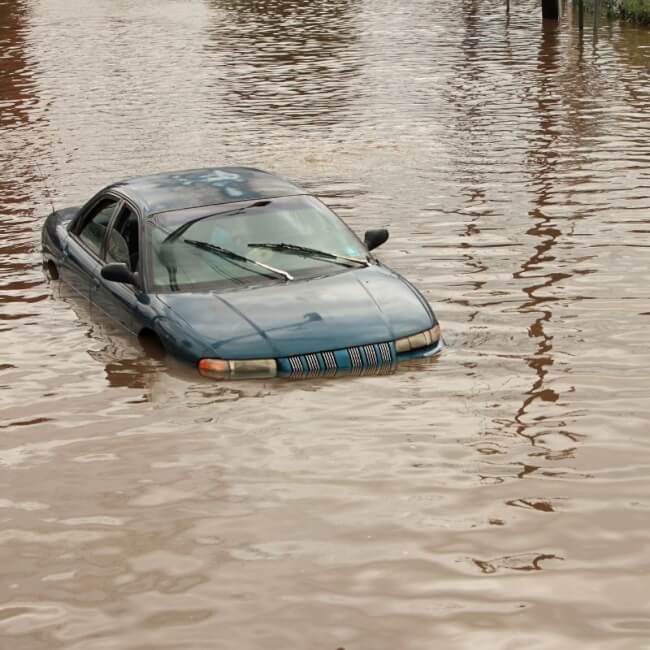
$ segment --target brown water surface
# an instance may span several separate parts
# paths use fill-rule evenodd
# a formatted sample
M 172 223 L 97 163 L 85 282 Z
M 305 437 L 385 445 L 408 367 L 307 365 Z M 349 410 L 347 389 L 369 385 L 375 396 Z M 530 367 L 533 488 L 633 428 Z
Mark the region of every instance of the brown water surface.
M 484 0 L 265 0 L 97 0 L 0 0 L 0 648 L 14 650 L 276 649 L 427 650 L 434 648 L 650 648 L 650 30 L 604 23 L 595 41 L 587 24 L 582 45 L 570 15 L 543 27 L 536 0 L 513 2 L 509 19 L 502 5 Z M 381 259 L 417 283 L 437 311 L 449 346 L 439 360 L 385 377 L 322 381 L 215 384 L 154 360 L 56 283 L 47 284 L 40 267 L 40 229 L 50 205 L 77 205 L 110 180 L 155 171 L 221 164 L 248 164 L 276 171 L 302 183 L 339 211 L 357 232 L 386 225 L 392 232 Z

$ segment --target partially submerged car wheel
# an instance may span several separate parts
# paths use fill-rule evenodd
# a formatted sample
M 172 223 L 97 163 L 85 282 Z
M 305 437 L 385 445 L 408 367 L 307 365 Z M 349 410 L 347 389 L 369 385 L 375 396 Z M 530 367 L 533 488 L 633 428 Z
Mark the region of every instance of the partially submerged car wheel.
M 145 353 L 150 357 L 157 360 L 161 360 L 165 358 L 166 354 L 166 351 L 159 338 L 153 331 L 144 329 L 138 336 L 138 339 Z
M 44 266 L 44 271 L 46 276 L 48 280 L 55 280 L 53 281 L 59 280 L 59 273 L 57 268 L 53 261 L 49 260 Z

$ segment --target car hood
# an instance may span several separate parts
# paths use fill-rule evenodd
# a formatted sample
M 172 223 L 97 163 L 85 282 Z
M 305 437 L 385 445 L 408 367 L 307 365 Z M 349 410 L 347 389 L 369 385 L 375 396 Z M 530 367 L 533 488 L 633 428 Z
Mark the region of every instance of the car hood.
M 435 323 L 435 317 L 423 297 L 405 280 L 385 267 L 374 265 L 366 268 L 351 270 L 330 276 L 225 292 L 159 294 L 159 298 L 176 318 L 192 329 L 205 344 L 203 355 L 231 359 L 282 357 L 392 340 L 429 328 Z

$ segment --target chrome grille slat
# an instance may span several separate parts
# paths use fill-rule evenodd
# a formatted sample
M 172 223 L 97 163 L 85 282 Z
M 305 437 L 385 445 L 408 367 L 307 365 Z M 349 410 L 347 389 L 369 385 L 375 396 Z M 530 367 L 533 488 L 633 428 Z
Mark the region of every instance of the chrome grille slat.
M 294 374 L 302 373 L 303 371 L 302 365 L 300 359 L 300 357 L 291 357 L 290 356 L 289 361 L 291 365 L 291 368 Z
M 312 377 L 329 377 L 339 373 L 357 376 L 370 374 L 374 375 L 392 372 L 396 363 L 396 353 L 393 342 L 382 342 L 333 350 L 296 355 L 278 359 L 278 364 L 281 375 L 293 378 Z
M 305 356 L 310 372 L 315 372 L 320 371 L 320 366 L 318 360 L 317 354 L 309 354 Z

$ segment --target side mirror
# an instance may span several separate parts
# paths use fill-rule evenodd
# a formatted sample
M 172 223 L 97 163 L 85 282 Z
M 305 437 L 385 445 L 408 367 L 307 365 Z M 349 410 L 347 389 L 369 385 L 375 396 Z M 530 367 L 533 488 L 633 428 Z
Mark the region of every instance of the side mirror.
M 374 249 L 386 242 L 389 237 L 389 233 L 387 229 L 376 229 L 366 231 L 364 238 L 364 242 L 369 251 Z
M 102 278 L 114 282 L 137 286 L 137 281 L 135 276 L 128 268 L 126 264 L 122 263 L 110 263 L 102 267 L 101 272 Z

